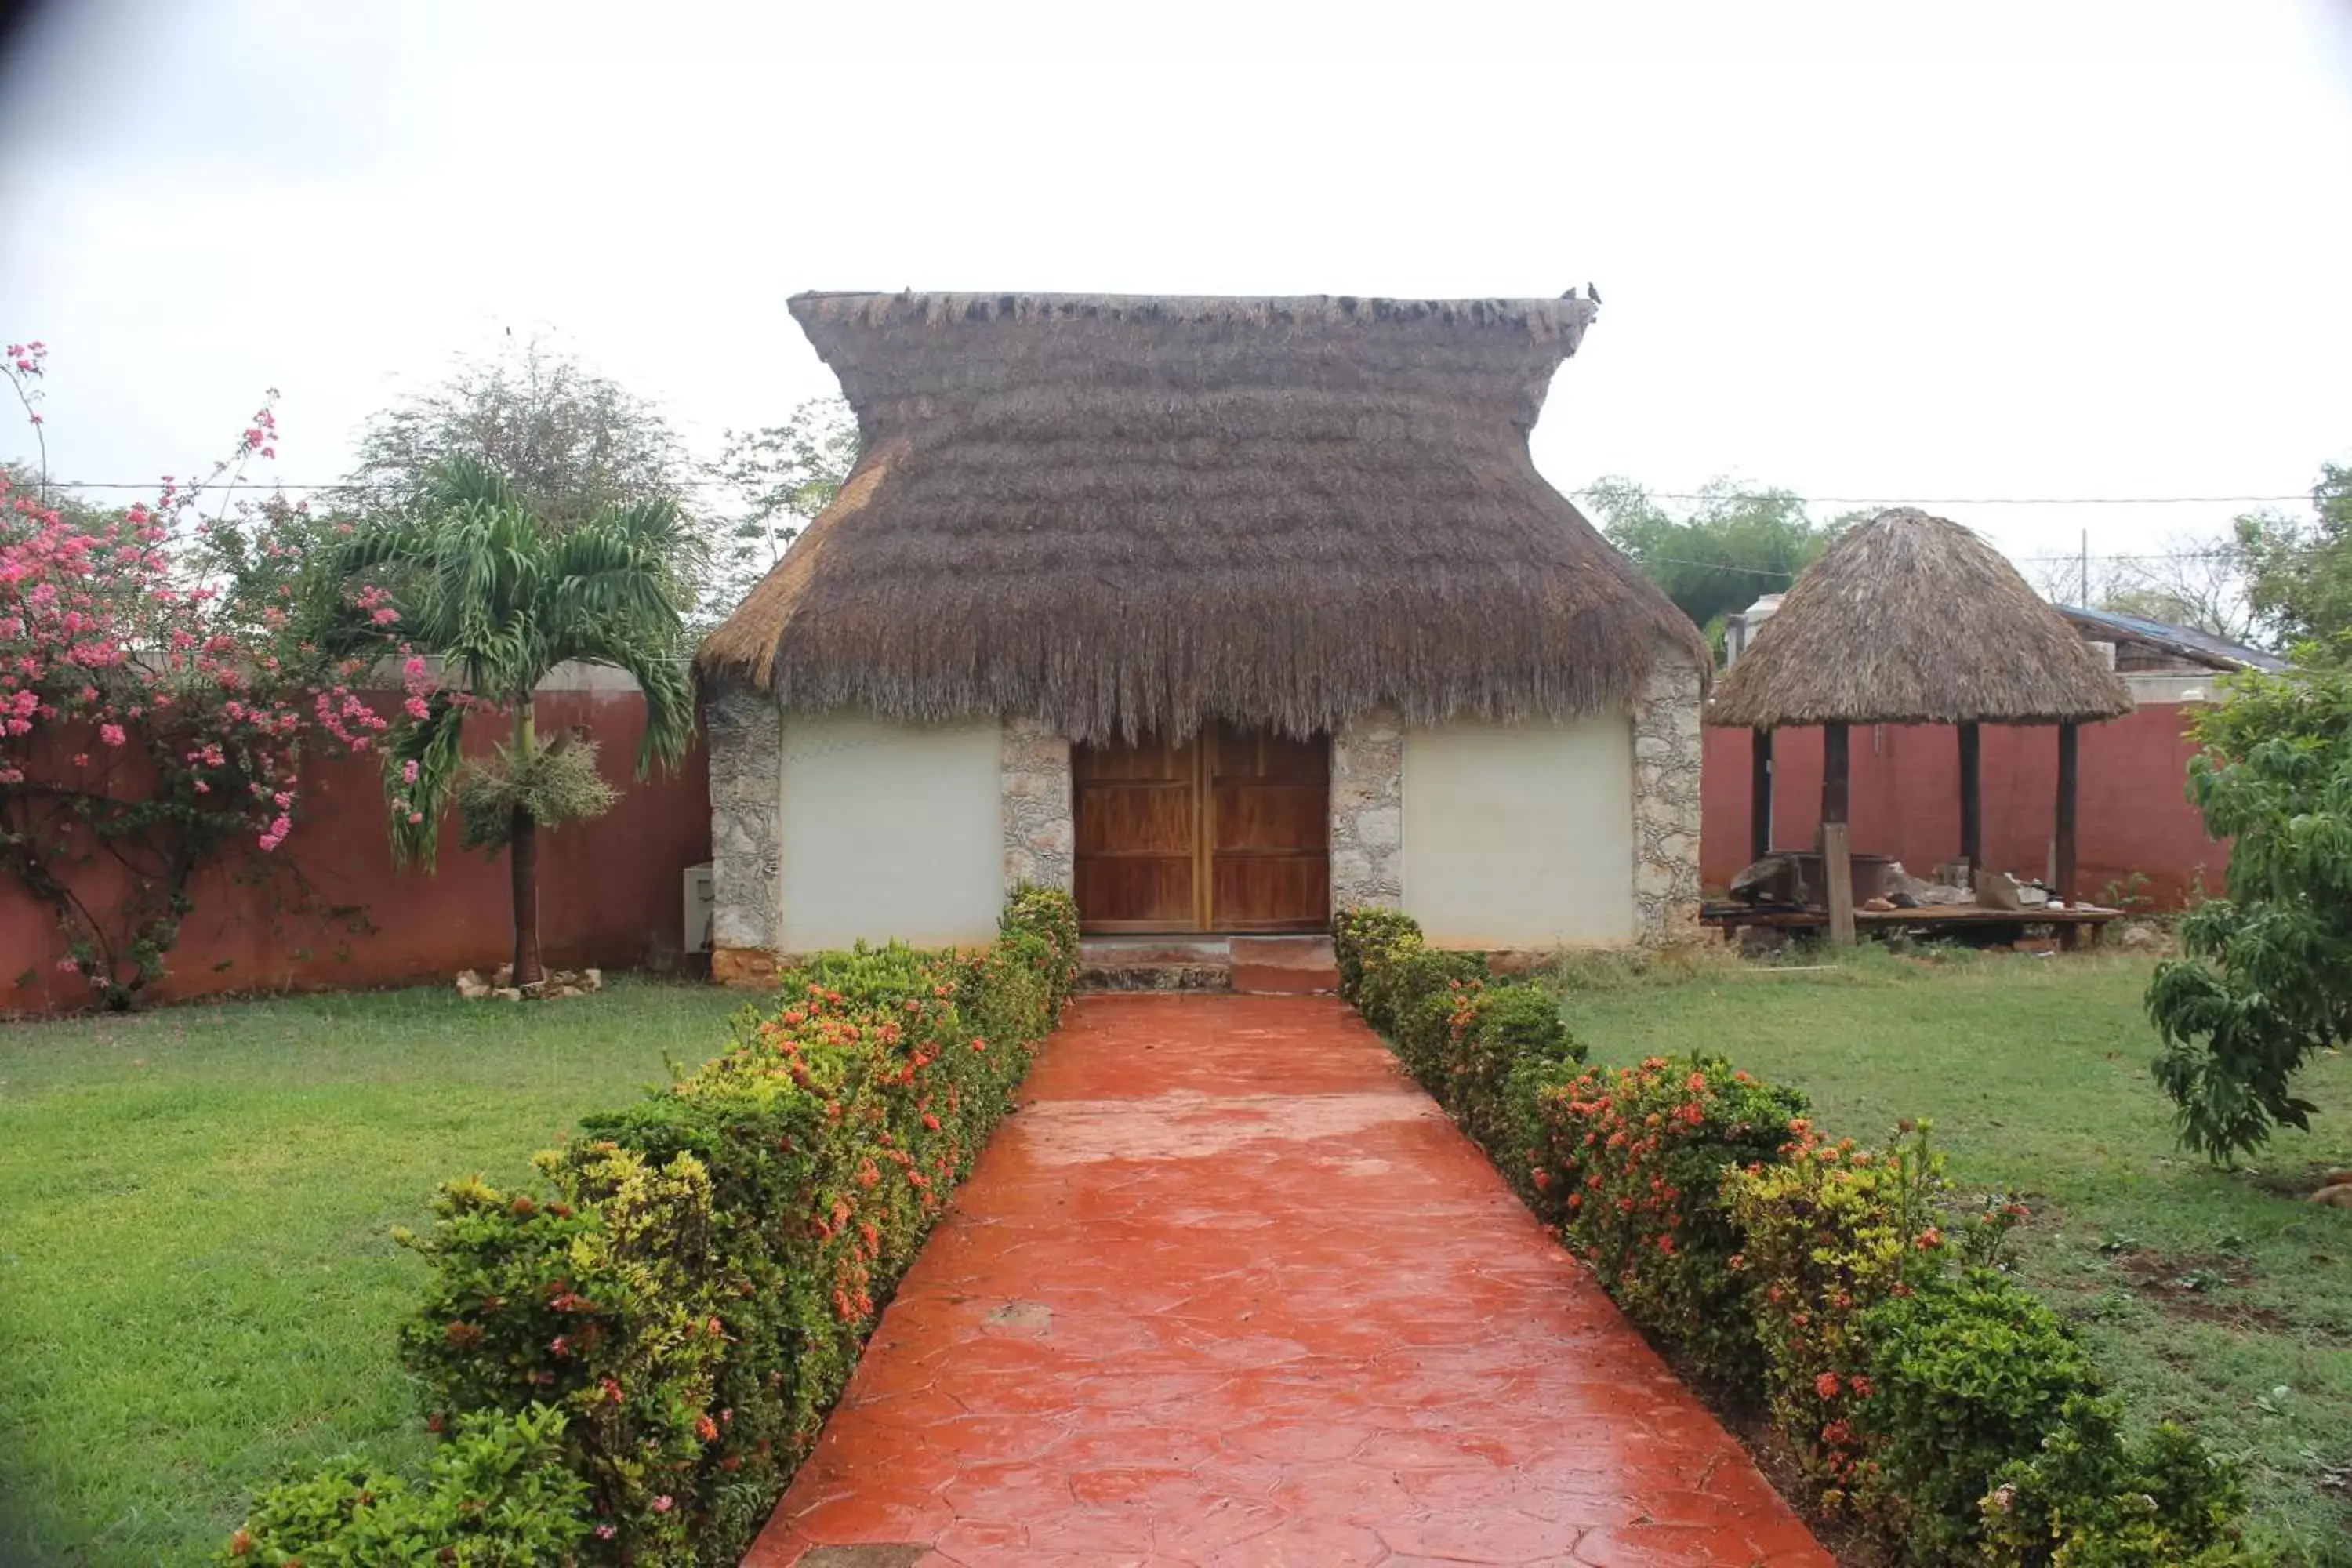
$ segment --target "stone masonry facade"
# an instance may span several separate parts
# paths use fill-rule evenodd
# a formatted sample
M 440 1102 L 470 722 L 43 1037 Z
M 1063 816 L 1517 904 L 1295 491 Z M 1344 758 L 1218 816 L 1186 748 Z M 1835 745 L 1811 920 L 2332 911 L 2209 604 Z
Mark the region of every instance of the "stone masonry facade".
M 1000 739 L 1003 879 L 1007 891 L 1024 883 L 1071 890 L 1075 881 L 1075 830 L 1073 815 L 1070 742 L 1052 727 L 1034 719 L 1008 717 L 1003 721 Z
M 730 984 L 757 984 L 775 973 L 781 905 L 780 773 L 782 750 L 782 710 L 772 697 L 737 679 L 715 684 L 707 693 L 705 708 L 712 820 L 713 929 L 711 937 L 713 978 Z
M 713 973 L 719 980 L 759 984 L 774 976 L 779 939 L 782 856 L 779 805 L 783 714 L 772 698 L 738 680 L 714 687 L 707 700 L 714 862 Z M 1677 648 L 1662 647 L 1633 711 L 1634 785 L 1633 883 L 1637 941 L 1654 945 L 1689 940 L 1697 934 L 1702 695 L 1699 672 Z M 1357 907 L 1401 908 L 1403 900 L 1403 725 L 1395 711 L 1383 708 L 1346 721 L 1333 735 L 1330 752 L 1330 893 L 1333 910 Z M 1003 877 L 1006 890 L 1023 883 L 1072 889 L 1076 878 L 1070 742 L 1044 721 L 1009 716 L 999 731 Z
M 1634 828 L 1633 878 L 1638 940 L 1647 946 L 1695 940 L 1699 931 L 1702 717 L 1701 673 L 1679 648 L 1662 645 L 1656 651 L 1646 687 L 1633 706 Z
M 1356 907 L 1401 908 L 1402 900 L 1403 765 L 1404 729 L 1395 711 L 1382 709 L 1349 719 L 1333 734 L 1330 751 L 1329 839 L 1331 903 L 1334 912 Z

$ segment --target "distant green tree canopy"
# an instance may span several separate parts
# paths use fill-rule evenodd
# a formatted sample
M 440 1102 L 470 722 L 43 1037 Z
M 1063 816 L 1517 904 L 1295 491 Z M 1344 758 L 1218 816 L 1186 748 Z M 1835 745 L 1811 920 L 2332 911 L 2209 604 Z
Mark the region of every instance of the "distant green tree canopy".
M 712 596 L 722 617 L 771 570 L 806 526 L 830 504 L 860 456 L 861 437 L 856 416 L 845 399 L 831 397 L 803 401 L 779 425 L 747 430 L 728 430 L 721 457 L 709 471 L 712 481 L 735 498 L 736 509 L 724 532 L 714 574 Z
M 2304 663 L 2342 664 L 2352 655 L 2352 466 L 2326 463 L 2311 492 L 2316 520 L 2305 521 L 2266 511 L 2237 519 L 2235 538 L 2247 581 L 2247 596 L 2258 623 L 2276 645 L 2295 648 Z
M 1648 489 L 1621 477 L 1600 479 L 1583 493 L 1608 538 L 1721 647 L 1724 620 L 1764 595 L 1784 591 L 1843 530 L 1862 514 L 1845 514 L 1824 521 L 1812 519 L 1802 498 L 1784 489 L 1748 487 L 1725 477 L 1708 482 L 1685 510 L 1669 510 Z

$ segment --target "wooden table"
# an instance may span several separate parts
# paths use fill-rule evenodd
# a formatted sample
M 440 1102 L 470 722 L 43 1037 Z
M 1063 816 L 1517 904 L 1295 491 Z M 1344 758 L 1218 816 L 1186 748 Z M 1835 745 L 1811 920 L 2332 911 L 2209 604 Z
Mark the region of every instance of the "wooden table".
M 1928 936 L 1963 931 L 2008 934 L 2013 941 L 2031 926 L 2055 926 L 2068 946 L 2086 932 L 2094 945 L 2106 923 L 2123 917 L 2123 911 L 2091 906 L 2010 910 L 1968 905 L 1940 905 L 1887 910 L 1854 910 L 1854 921 L 1859 931 L 1907 931 Z M 1702 921 L 1730 931 L 1751 925 L 1780 930 L 1818 930 L 1828 925 L 1828 913 L 1822 909 L 1711 902 L 1702 906 Z

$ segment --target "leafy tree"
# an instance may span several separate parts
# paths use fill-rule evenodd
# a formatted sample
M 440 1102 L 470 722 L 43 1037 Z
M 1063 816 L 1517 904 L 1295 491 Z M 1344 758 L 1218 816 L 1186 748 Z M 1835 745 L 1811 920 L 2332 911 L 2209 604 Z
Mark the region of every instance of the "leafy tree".
M 2316 521 L 2303 522 L 2269 511 L 2239 518 L 2235 538 L 2248 565 L 2248 597 L 2255 616 L 2283 647 L 2310 643 L 2297 657 L 2341 662 L 2351 647 L 2343 637 L 2352 630 L 2352 466 L 2325 464 L 2311 494 Z
M 2352 637 L 2335 644 L 2331 668 L 2231 678 L 2227 700 L 2196 717 L 2191 731 L 2207 750 L 2189 763 L 2188 792 L 2213 837 L 2233 837 L 2225 899 L 2204 902 L 2183 918 L 2179 929 L 2189 957 L 2160 964 L 2147 993 L 2147 1007 L 2165 1043 L 2154 1072 L 2176 1105 L 2182 1142 L 2219 1163 L 2261 1149 L 2277 1124 L 2307 1130 L 2313 1104 L 2293 1093 L 2294 1076 L 2312 1056 L 2352 1037 Z
M 713 577 L 715 608 L 725 614 L 772 568 L 805 526 L 833 500 L 860 454 L 860 432 L 847 403 L 838 397 L 804 401 L 780 425 L 747 431 L 728 431 L 724 452 L 710 477 L 740 497 L 743 508 L 726 531 Z
M 509 851 L 514 908 L 513 984 L 530 987 L 543 980 L 537 930 L 536 848 L 538 828 L 601 814 L 614 797 L 597 773 L 594 744 L 567 736 L 542 745 L 535 730 L 532 692 L 558 663 L 577 661 L 617 667 L 634 677 L 646 699 L 646 728 L 636 756 L 638 775 L 681 762 L 695 726 L 692 693 L 678 652 L 683 623 L 669 575 L 681 516 L 667 499 L 604 503 L 586 514 L 550 514 L 534 508 L 523 491 L 478 458 L 457 458 L 438 463 L 416 502 L 361 527 L 333 555 L 327 575 L 339 593 L 379 594 L 407 649 L 408 717 L 386 747 L 386 784 L 395 858 L 430 867 L 437 847 L 440 819 L 453 798 L 460 808 L 466 847 Z M 488 708 L 510 715 L 513 733 L 490 764 L 461 763 L 459 747 L 466 713 Z M 425 655 L 441 658 L 440 686 L 425 690 Z
M 1784 591 L 1853 519 L 1843 517 L 1822 524 L 1811 518 L 1802 499 L 1784 489 L 1745 489 L 1727 478 L 1709 482 L 1687 515 L 1678 515 L 1661 505 L 1648 490 L 1628 479 L 1614 478 L 1600 480 L 1586 492 L 1608 538 L 1721 647 L 1723 620 L 1765 594 Z
M 352 513 L 370 517 L 413 512 L 431 500 L 439 467 L 452 458 L 469 459 L 501 476 L 520 503 L 546 525 L 561 532 L 615 510 L 664 502 L 676 515 L 661 564 L 683 606 L 690 611 L 709 595 L 716 560 L 722 552 L 713 526 L 689 507 L 694 470 L 685 445 L 655 405 L 536 338 L 487 358 L 464 358 L 446 381 L 371 417 L 360 438 L 358 462 L 336 500 Z

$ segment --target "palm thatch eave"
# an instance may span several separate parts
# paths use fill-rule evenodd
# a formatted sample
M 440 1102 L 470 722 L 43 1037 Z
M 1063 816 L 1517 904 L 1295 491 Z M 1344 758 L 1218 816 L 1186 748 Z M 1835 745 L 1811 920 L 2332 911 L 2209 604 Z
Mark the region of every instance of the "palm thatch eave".
M 2117 717 L 2135 706 L 2127 687 L 1994 548 L 1958 523 L 1912 509 L 1894 509 L 1850 531 L 1801 574 L 1738 662 L 1718 680 L 1706 713 L 1710 725 L 1762 729 L 1827 724 L 2041 724 L 2092 721 Z
M 1551 379 L 1592 318 L 1591 301 L 1133 299 L 1084 296 L 820 296 L 792 303 L 856 407 L 867 447 L 841 495 L 697 656 L 705 679 L 746 678 L 793 707 L 854 707 L 911 721 L 1021 711 L 1087 741 L 1155 731 L 1182 736 L 1208 716 L 1307 733 L 1387 706 L 1412 721 L 1581 716 L 1633 701 L 1660 655 L 1712 668 L 1698 631 L 1535 471 L 1526 444 Z

